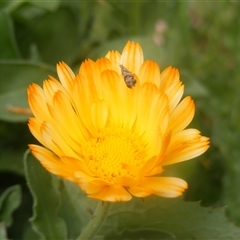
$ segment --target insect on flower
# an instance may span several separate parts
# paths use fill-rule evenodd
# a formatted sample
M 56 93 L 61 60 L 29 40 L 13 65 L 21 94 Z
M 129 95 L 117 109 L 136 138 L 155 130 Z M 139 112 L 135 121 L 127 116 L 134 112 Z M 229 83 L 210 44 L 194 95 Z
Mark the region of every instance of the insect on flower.
M 136 80 L 132 73 L 125 67 L 121 64 L 118 66 L 120 66 L 122 75 L 124 79 L 124 81 L 127 87 L 130 88 L 134 87 L 137 81 Z

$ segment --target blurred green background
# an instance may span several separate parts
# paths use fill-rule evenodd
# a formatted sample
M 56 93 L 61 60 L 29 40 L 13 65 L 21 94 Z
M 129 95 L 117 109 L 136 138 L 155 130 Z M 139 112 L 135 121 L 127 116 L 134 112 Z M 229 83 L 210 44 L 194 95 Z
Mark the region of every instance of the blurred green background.
M 0 219 L 4 214 L 4 209 L 8 209 L 11 217 L 5 226 L 0 224 L 0 232 L 7 228 L 9 239 L 24 239 L 24 234 L 29 225 L 28 219 L 32 216 L 32 198 L 27 186 L 24 174 L 23 155 L 27 148 L 27 144 L 36 142 L 29 132 L 27 122 L 29 115 L 25 114 L 18 114 L 8 111 L 9 107 L 27 107 L 26 88 L 32 81 L 39 84 L 50 75 L 56 76 L 55 66 L 57 62 L 63 61 L 76 71 L 83 60 L 87 58 L 95 59 L 105 55 L 108 50 L 117 49 L 121 51 L 128 40 L 138 41 L 141 45 L 146 59 L 152 59 L 158 62 L 162 70 L 170 65 L 178 68 L 185 87 L 185 94 L 193 96 L 196 106 L 196 114 L 191 127 L 199 128 L 203 135 L 211 138 L 211 147 L 204 155 L 194 160 L 167 168 L 166 174 L 172 176 L 182 176 L 189 184 L 189 188 L 183 197 L 188 201 L 201 200 L 201 205 L 214 207 L 226 205 L 226 213 L 230 219 L 240 226 L 240 66 L 240 20 L 239 16 L 240 8 L 240 1 L 102 1 L 41 1 L 28 0 L 24 1 L 0 1 L 0 141 L 0 194 L 15 187 L 11 205 L 9 209 L 6 201 L 0 199 Z M 14 186 L 18 184 L 21 188 Z

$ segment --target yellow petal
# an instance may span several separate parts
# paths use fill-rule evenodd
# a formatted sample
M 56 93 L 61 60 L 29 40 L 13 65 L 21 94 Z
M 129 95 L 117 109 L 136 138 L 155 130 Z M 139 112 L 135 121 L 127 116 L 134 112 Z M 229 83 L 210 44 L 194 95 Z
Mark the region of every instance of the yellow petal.
M 175 156 L 174 158 L 172 155 L 171 164 L 174 162 L 179 162 L 188 160 L 196 157 L 204 153 L 209 147 L 209 138 L 203 137 L 201 137 L 200 141 L 194 145 L 190 146 L 179 152 L 178 157 Z M 166 159 L 166 162 L 170 163 L 170 159 Z
M 183 130 L 186 126 L 188 126 L 191 121 L 192 121 L 195 111 L 194 103 L 190 97 L 185 97 L 180 103 L 174 110 L 170 116 L 169 129 L 173 133 Z
M 166 149 L 166 157 L 164 160 L 163 165 L 167 165 L 179 162 L 188 160 L 197 156 L 201 154 L 205 151 L 206 151 L 209 146 L 209 138 L 203 137 L 201 136 L 199 131 L 195 129 L 186 129 L 173 135 L 172 136 L 168 149 Z
M 136 186 L 133 186 L 128 189 L 129 193 L 131 193 L 133 196 L 142 198 L 145 197 L 149 196 L 149 195 L 153 194 L 153 191 L 149 189 L 147 189 L 144 187 L 140 185 Z
M 44 92 L 42 88 L 36 84 L 33 84 L 28 87 L 28 102 L 32 112 L 35 117 L 42 120 L 50 120 L 51 118 L 48 111 L 47 104 Z
M 87 138 L 88 134 L 86 131 L 84 126 L 76 114 L 76 113 L 70 101 L 66 95 L 63 92 L 59 91 L 54 95 L 53 104 L 53 108 L 51 109 L 51 113 L 54 120 L 58 122 L 59 126 L 64 132 L 65 129 L 65 134 L 71 136 L 76 142 L 80 141 L 84 141 Z M 66 112 L 64 113 L 66 114 L 61 114 L 62 111 Z
M 68 65 L 63 62 L 57 64 L 57 71 L 59 78 L 61 82 L 61 83 L 68 93 L 71 93 L 73 84 L 73 81 L 75 77 L 75 75 Z
M 137 43 L 136 43 L 129 41 L 124 48 L 121 56 L 120 63 L 129 70 L 129 71 L 138 75 L 140 68 L 143 62 L 143 54 L 141 46 Z
M 89 197 L 97 199 L 104 201 L 114 202 L 123 201 L 127 201 L 131 200 L 132 196 L 130 195 L 126 189 L 121 186 L 115 185 L 109 185 L 111 186 L 106 186 L 99 192 L 94 194 L 88 195 Z
M 62 177 L 70 181 L 76 181 L 76 179 L 74 176 L 74 168 L 67 166 L 61 162 L 60 158 L 56 156 L 56 155 L 45 148 L 43 148 L 43 147 L 31 144 L 29 147 L 31 150 L 33 154 L 48 171 L 52 173 Z
M 28 125 L 29 128 L 31 132 L 36 139 L 38 139 L 39 142 L 44 145 L 44 141 L 42 137 L 41 128 L 43 122 L 41 120 L 34 118 L 29 118 Z
M 156 62 L 149 60 L 146 61 L 145 60 L 141 66 L 139 73 L 139 77 L 141 84 L 145 83 L 146 82 L 150 82 L 154 84 L 158 87 L 159 87 L 160 83 L 160 71 L 159 67 Z
M 146 162 L 143 166 L 141 170 L 139 170 L 139 174 L 138 179 L 141 179 L 145 177 L 145 176 L 149 176 L 153 175 L 152 172 L 153 170 L 154 172 L 155 170 L 154 175 L 159 174 L 163 171 L 161 166 L 159 166 L 160 161 L 161 163 L 160 157 L 157 157 L 155 156 L 153 157 Z M 158 168 L 158 171 L 156 172 L 156 168 Z
M 187 189 L 187 183 L 183 180 L 178 178 L 168 177 L 148 177 L 150 178 L 146 178 L 141 181 L 141 186 L 144 187 L 149 190 L 153 192 L 152 193 L 159 196 L 171 198 L 179 196 Z
M 64 92 L 65 90 L 62 85 L 61 85 L 59 81 L 58 81 L 52 77 L 51 76 L 49 80 L 45 80 L 43 83 L 43 88 L 44 94 L 46 98 L 46 100 L 48 103 L 48 104 L 52 106 L 53 102 L 51 101 L 53 101 L 53 97 L 57 91 L 61 91 Z
M 106 55 L 105 57 L 112 61 L 113 65 L 112 71 L 113 70 L 118 73 L 121 74 L 120 67 L 119 68 L 120 62 L 120 58 L 121 56 L 119 52 L 117 51 L 109 51 Z
M 167 92 L 169 88 L 172 88 L 172 86 L 179 82 L 179 73 L 177 69 L 173 68 L 171 66 L 167 68 L 161 73 L 160 88 L 160 90 L 164 91 L 162 92 Z
M 183 95 L 184 89 L 184 87 L 181 82 L 177 82 L 177 83 L 172 85 L 172 87 L 169 87 L 166 92 L 167 95 L 169 100 L 169 107 L 170 113 L 173 111 L 181 99 Z
M 63 136 L 57 130 L 55 126 L 54 126 L 49 122 L 43 122 L 41 126 L 41 133 L 44 145 L 43 143 L 43 145 L 47 147 L 51 150 L 57 155 L 61 157 L 61 156 L 65 155 L 65 152 L 68 151 L 72 154 L 76 155 L 75 154 L 71 147 Z
M 108 107 L 104 101 L 97 101 L 99 102 L 94 102 L 91 108 L 91 115 L 93 124 L 95 128 L 99 130 L 105 128 L 107 123 L 109 111 L 108 113 Z
M 96 130 L 92 122 L 91 113 L 90 108 L 91 110 L 91 107 L 94 102 L 99 100 L 97 95 L 95 86 L 93 80 L 91 81 L 87 79 L 82 75 L 78 75 L 74 81 L 73 96 L 74 105 L 74 109 L 76 112 L 80 122 L 85 126 L 87 132 L 85 133 L 89 132 L 92 136 L 96 134 Z

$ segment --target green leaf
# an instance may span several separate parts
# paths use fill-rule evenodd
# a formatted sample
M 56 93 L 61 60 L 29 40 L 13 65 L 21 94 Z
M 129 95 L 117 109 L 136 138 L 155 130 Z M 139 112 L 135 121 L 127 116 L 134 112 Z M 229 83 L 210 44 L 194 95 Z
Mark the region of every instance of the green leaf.
M 118 203 L 114 204 L 112 211 L 105 223 L 104 227 L 100 231 L 103 236 L 107 232 L 105 239 L 110 239 L 109 236 L 121 236 L 126 235 L 130 236 L 132 231 L 140 232 L 143 231 L 150 231 L 155 236 L 151 239 L 160 239 L 165 237 L 164 232 L 168 238 L 185 239 L 238 239 L 240 235 L 240 229 L 236 227 L 233 223 L 229 222 L 225 215 L 225 209 L 223 208 L 214 209 L 201 207 L 198 202 L 185 202 L 181 199 L 166 199 L 152 196 L 145 199 L 144 200 L 138 199 L 125 203 Z M 145 239 L 149 239 L 146 234 Z M 119 240 L 124 238 L 115 238 Z
M 23 170 L 23 166 L 22 159 L 23 150 L 16 150 L 16 149 L 13 151 L 8 149 L 8 150 L 1 148 L 0 149 L 0 171 L 8 171 L 13 172 L 17 174 L 22 175 L 24 174 Z
M 32 13 L 32 17 L 29 21 L 21 22 L 20 28 L 16 30 L 16 34 L 22 54 L 26 57 L 29 57 L 30 46 L 35 45 L 42 60 L 44 62 L 52 64 L 55 64 L 60 61 L 64 61 L 68 63 L 68 64 L 76 58 L 79 54 L 76 50 L 80 43 L 80 35 L 78 29 L 78 14 L 75 15 L 73 10 L 67 6 L 62 7 L 50 12 L 37 8 L 37 10 L 43 10 L 37 14 L 34 15 L 34 9 L 28 11 L 28 14 Z M 20 9 L 19 14 L 21 15 Z
M 13 220 L 12 217 L 13 212 L 18 208 L 21 202 L 21 190 L 19 185 L 15 185 L 15 186 L 10 187 L 3 192 L 0 198 L 0 222 L 4 222 L 6 225 L 7 226 L 11 226 Z
M 65 219 L 68 231 L 68 239 L 75 239 L 80 233 L 80 232 L 87 224 L 89 222 L 96 207 L 97 201 L 89 198 L 82 192 L 76 183 L 74 183 L 64 180 L 62 180 L 62 184 L 60 186 L 59 190 L 61 202 L 60 210 L 60 215 Z
M 23 4 L 25 3 L 25 0 L 20 0 L 16 1 L 14 0 L 10 0 L 8 1 L 1 1 L 0 4 L 0 8 L 4 11 L 8 13 L 12 13 L 13 12 L 17 9 Z
M 34 142 L 36 141 L 30 132 L 26 123 L 26 122 L 15 123 L 11 122 L 0 121 L 0 140 L 1 138 L 0 145 L 0 171 L 10 172 L 15 173 L 19 175 L 24 175 L 23 161 L 22 160 L 23 154 L 26 150 L 27 146 L 30 142 Z M 7 183 L 7 180 L 4 182 Z
M 66 239 L 67 233 L 66 226 L 64 220 L 60 217 L 58 215 L 60 200 L 59 196 L 54 187 L 52 183 L 53 179 L 52 175 L 45 170 L 36 159 L 31 156 L 25 157 L 24 161 L 27 183 L 33 196 L 34 204 L 33 210 L 34 214 L 31 220 L 34 230 L 44 239 Z
M 39 235 L 36 231 L 33 230 L 32 226 L 28 225 L 27 226 L 24 230 L 22 238 L 24 240 L 42 240 L 44 239 L 40 236 Z
M 185 87 L 184 95 L 187 95 L 195 97 L 206 97 L 210 95 L 210 93 L 208 89 L 194 76 L 188 71 L 190 70 L 185 70 L 187 71 L 181 71 L 181 78 L 184 83 Z
M 175 239 L 175 236 L 167 232 L 159 230 L 144 228 L 146 229 L 132 230 L 123 230 L 123 231 L 119 233 L 114 231 L 108 232 L 104 238 L 104 240 L 110 240 L 115 239 L 113 240 L 132 239 L 150 240 L 159 239 Z
M 18 60 L 13 61 L 9 60 L 10 61 L 0 61 L 0 70 L 1 74 L 0 89 L 0 94 L 12 91 L 17 89 L 26 87 L 30 84 L 33 83 L 37 83 L 42 85 L 43 80 L 47 78 L 49 74 L 50 75 L 56 75 L 56 73 L 55 69 L 50 66 L 43 63 L 26 61 L 25 60 L 17 61 Z
M 12 112 L 7 109 L 10 107 L 28 108 L 27 99 L 27 87 L 32 83 L 36 83 L 42 85 L 44 79 L 47 79 L 49 74 L 55 76 L 55 71 L 49 66 L 45 64 L 39 63 L 35 63 L 27 61 L 0 61 L 0 70 L 1 74 L 0 89 L 0 119 L 8 121 L 25 121 L 29 118 L 29 114 L 19 114 Z
M 6 12 L 0 11 L 0 33 L 1 31 L 0 44 L 1 48 L 0 55 L 0 59 L 10 59 L 19 58 L 20 56 L 20 54 L 16 43 L 15 40 L 13 25 L 12 20 L 8 14 Z
M 8 239 L 7 236 L 6 228 L 4 223 L 2 222 L 0 222 L 0 239 L 3 240 L 7 240 Z
M 34 0 L 28 0 L 28 2 L 37 7 L 45 9 L 51 11 L 53 11 L 57 9 L 60 3 L 60 1 L 58 0 L 51 1 L 47 0 L 36 1 Z
M 240 117 L 239 113 L 235 113 L 230 116 L 238 118 L 234 128 L 232 128 L 233 122 L 232 124 L 233 119 L 229 118 L 224 118 L 215 122 L 213 130 L 213 141 L 219 144 L 220 150 L 223 154 L 225 158 L 224 164 L 226 172 L 224 179 L 224 187 L 225 185 L 224 193 L 224 197 L 228 207 L 227 210 L 228 216 L 240 227 L 240 212 L 236 209 L 239 209 L 240 205 L 239 183 L 240 181 L 240 170 L 239 153 L 240 155 L 239 144 L 240 139 L 239 132 L 239 125 Z M 232 104 L 233 109 L 237 109 L 239 105 L 240 101 L 240 97 L 238 93 L 238 96 L 234 96 L 235 98 L 235 104 Z M 237 93 L 240 88 L 236 89 Z M 226 126 L 230 126 L 227 129 Z M 220 128 L 223 131 L 219 131 Z

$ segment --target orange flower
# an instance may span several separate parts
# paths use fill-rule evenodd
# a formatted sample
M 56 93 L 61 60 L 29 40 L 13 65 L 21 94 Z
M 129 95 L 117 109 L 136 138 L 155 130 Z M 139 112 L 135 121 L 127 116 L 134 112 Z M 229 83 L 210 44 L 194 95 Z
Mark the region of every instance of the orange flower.
M 32 133 L 44 147 L 36 145 L 29 145 L 32 152 L 45 168 L 52 173 L 74 182 L 90 197 L 104 201 L 128 201 L 134 196 L 142 198 L 152 194 L 170 198 L 180 196 L 187 187 L 187 183 L 182 179 L 171 177 L 161 177 L 163 166 L 185 161 L 200 155 L 209 148 L 209 139 L 200 135 L 199 131 L 195 129 L 185 129 L 191 121 L 194 115 L 194 104 L 191 98 L 187 97 L 181 100 L 184 88 L 179 79 L 179 73 L 177 69 L 169 67 L 160 74 L 160 70 L 157 64 L 151 60 L 144 61 L 141 47 L 138 43 L 128 42 L 121 53 L 114 51 L 108 52 L 106 56 L 96 61 L 86 60 L 80 67 L 79 72 L 76 76 L 65 63 L 58 63 L 57 70 L 60 82 L 51 77 L 43 82 L 43 88 L 33 83 L 28 89 L 28 101 L 34 117 L 29 119 L 29 128 Z M 136 84 L 131 87 L 126 87 L 126 71 L 130 79 L 136 80 Z M 123 73 L 120 65 L 126 69 Z

